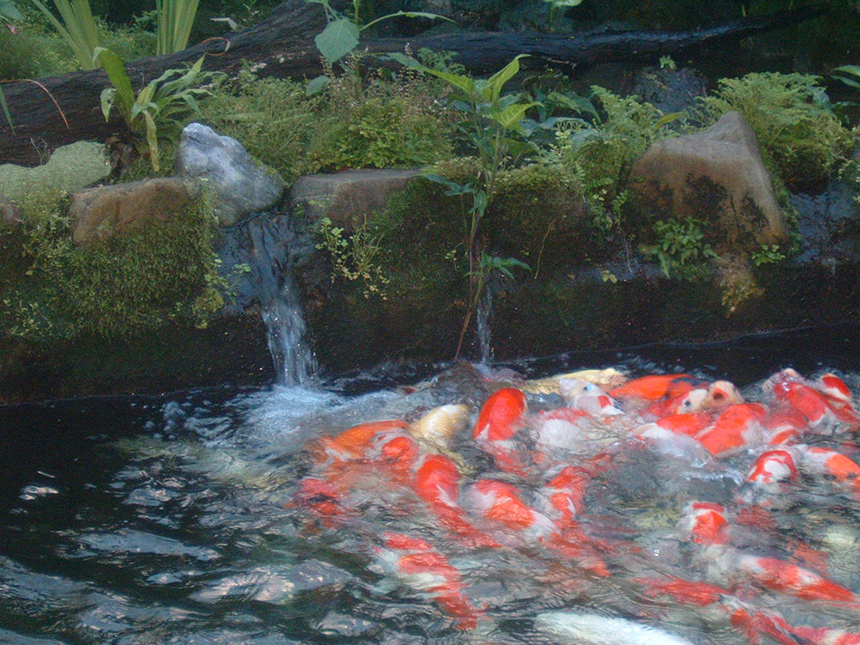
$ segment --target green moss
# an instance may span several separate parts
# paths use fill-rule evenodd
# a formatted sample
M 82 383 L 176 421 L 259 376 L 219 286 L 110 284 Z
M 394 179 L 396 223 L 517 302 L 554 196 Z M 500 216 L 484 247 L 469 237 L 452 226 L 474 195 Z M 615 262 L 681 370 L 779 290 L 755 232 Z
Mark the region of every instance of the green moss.
M 19 202 L 29 199 L 32 195 L 70 192 L 83 188 L 106 177 L 111 170 L 105 157 L 103 144 L 81 141 L 56 149 L 45 164 L 34 168 L 27 168 L 11 164 L 0 165 L 0 193 L 14 202 Z
M 4 268 L 11 278 L 1 292 L 3 327 L 11 335 L 33 341 L 65 340 L 87 335 L 109 337 L 130 336 L 172 321 L 201 324 L 223 303 L 216 291 L 223 282 L 217 276 L 217 260 L 213 250 L 215 222 L 210 209 L 202 201 L 164 222 L 152 223 L 124 236 L 117 236 L 84 248 L 73 247 L 60 204 L 50 201 L 22 203 L 24 215 L 21 245 L 26 271 L 15 270 L 11 263 Z
M 843 126 L 830 109 L 818 77 L 804 74 L 753 73 L 738 79 L 722 79 L 714 95 L 700 99 L 701 109 L 699 115 L 705 124 L 712 123 L 728 111 L 737 110 L 743 115 L 756 133 L 760 145 L 772 158 L 781 178 L 788 184 L 820 181 L 825 179 L 846 156 L 851 148 L 853 140 L 851 132 Z

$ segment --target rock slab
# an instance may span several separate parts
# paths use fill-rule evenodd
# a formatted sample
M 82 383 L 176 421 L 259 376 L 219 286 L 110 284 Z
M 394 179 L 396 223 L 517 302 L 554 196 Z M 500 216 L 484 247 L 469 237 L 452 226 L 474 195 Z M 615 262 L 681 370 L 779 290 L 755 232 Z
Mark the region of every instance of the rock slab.
M 213 195 L 213 210 L 223 226 L 231 226 L 249 214 L 271 208 L 281 201 L 285 188 L 284 182 L 277 173 L 256 162 L 238 141 L 230 137 L 219 135 L 208 126 L 194 122 L 183 129 L 177 154 L 176 170 L 182 177 L 203 179 Z
M 289 201 L 294 211 L 298 208 L 303 209 L 304 216 L 311 221 L 315 221 L 327 216 L 335 225 L 350 230 L 356 220 L 385 208 L 387 198 L 393 193 L 404 189 L 409 181 L 420 173 L 419 169 L 399 169 L 365 170 L 349 170 L 331 174 L 316 174 L 300 177 L 294 184 Z
M 763 244 L 778 244 L 787 240 L 788 230 L 775 196 L 771 177 L 764 165 L 754 131 L 737 111 L 726 114 L 714 125 L 700 132 L 657 142 L 635 161 L 631 170 L 631 187 L 644 206 L 659 217 L 680 219 L 695 218 L 707 223 L 706 235 L 715 241 L 719 250 L 757 250 Z
M 69 212 L 72 230 L 72 238 L 75 245 L 84 247 L 117 234 L 127 233 L 154 221 L 164 221 L 171 218 L 201 196 L 203 191 L 197 182 L 175 178 L 159 178 L 147 180 L 99 187 L 72 194 Z

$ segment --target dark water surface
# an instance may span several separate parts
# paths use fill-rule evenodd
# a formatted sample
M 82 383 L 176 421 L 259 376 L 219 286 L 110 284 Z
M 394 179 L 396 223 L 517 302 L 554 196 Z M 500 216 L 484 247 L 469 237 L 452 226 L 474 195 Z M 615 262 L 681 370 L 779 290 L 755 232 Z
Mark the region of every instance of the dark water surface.
M 534 629 L 534 617 L 544 611 L 577 608 L 619 618 L 646 620 L 694 643 L 748 643 L 719 613 L 645 598 L 630 581 L 637 576 L 683 572 L 690 564 L 676 529 L 680 509 L 691 499 L 731 500 L 730 491 L 749 465 L 749 456 L 709 466 L 706 477 L 688 463 L 633 457 L 616 469 L 616 479 L 598 482 L 588 508 L 606 539 L 637 544 L 644 555 L 610 558 L 608 579 L 573 571 L 528 545 L 489 552 L 445 541 L 436 519 L 397 490 L 362 483 L 355 521 L 333 529 L 314 522 L 293 501 L 297 483 L 311 467 L 301 448 L 311 439 L 369 420 L 406 417 L 442 404 L 469 402 L 475 414 L 487 395 L 481 385 L 440 366 L 389 368 L 331 379 L 314 388 L 219 389 L 149 397 L 92 398 L 0 408 L 0 643 L 573 643 Z M 659 345 L 612 352 L 573 353 L 506 366 L 532 378 L 583 368 L 617 366 L 633 373 L 691 371 L 702 377 L 727 379 L 748 388 L 789 365 L 804 374 L 837 370 L 856 392 L 860 383 L 860 325 L 755 336 L 713 345 Z M 794 537 L 826 553 L 832 579 L 860 592 L 860 504 L 817 481 L 803 481 L 803 495 L 779 516 L 779 532 L 762 542 L 768 553 L 777 555 Z M 470 601 L 486 611 L 477 631 L 461 631 L 431 597 L 379 569 L 377 537 L 386 531 L 415 535 L 433 542 L 462 575 Z M 767 597 L 754 601 L 807 625 L 860 631 L 857 609 Z M 416 391 L 395 387 L 441 374 L 432 387 Z M 471 478 L 489 466 L 465 448 Z M 841 445 L 854 439 L 839 434 L 821 440 L 823 445 Z

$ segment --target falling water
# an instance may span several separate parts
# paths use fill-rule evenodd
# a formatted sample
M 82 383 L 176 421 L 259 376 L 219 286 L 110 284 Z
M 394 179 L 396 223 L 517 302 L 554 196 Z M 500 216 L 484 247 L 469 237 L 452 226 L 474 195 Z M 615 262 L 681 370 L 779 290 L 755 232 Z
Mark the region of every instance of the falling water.
M 281 385 L 297 385 L 307 381 L 316 371 L 316 360 L 305 339 L 306 327 L 292 270 L 293 258 L 286 246 L 291 237 L 284 239 L 283 232 L 276 234 L 275 225 L 264 222 L 260 225 L 249 226 L 248 230 L 253 254 L 253 270 L 259 282 L 259 295 L 262 317 L 267 329 L 267 342 L 276 373 L 276 382 Z
M 481 363 L 487 364 L 493 360 L 492 335 L 491 321 L 493 312 L 493 287 L 491 283 L 487 283 L 481 296 L 476 314 L 477 337 Z

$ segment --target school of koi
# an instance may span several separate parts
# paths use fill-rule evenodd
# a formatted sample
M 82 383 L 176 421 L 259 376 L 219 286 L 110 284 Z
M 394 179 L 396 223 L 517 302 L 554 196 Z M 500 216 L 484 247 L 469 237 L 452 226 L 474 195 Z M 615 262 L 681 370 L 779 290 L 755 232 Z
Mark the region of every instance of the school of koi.
M 444 405 L 411 422 L 401 419 L 368 422 L 310 442 L 305 448 L 310 467 L 289 505 L 303 513 L 313 531 L 334 531 L 363 523 L 360 489 L 384 486 L 415 498 L 450 540 L 476 550 L 544 551 L 564 565 L 564 574 L 584 585 L 622 574 L 657 606 L 664 599 L 696 609 L 705 625 L 728 624 L 752 644 L 860 645 L 860 594 L 829 577 L 827 553 L 793 540 L 781 557 L 758 554 L 753 536 L 780 535 L 780 520 L 775 513 L 790 510 L 799 481 L 806 477 L 821 482 L 832 502 L 855 507 L 860 498 L 860 470 L 854 438 L 860 426 L 850 390 L 843 380 L 830 372 L 810 380 L 788 368 L 768 378 L 748 402 L 730 381 L 712 382 L 686 374 L 647 375 L 610 387 L 590 372 L 549 379 L 557 398 L 535 395 L 527 381 L 514 388 L 499 382 L 474 419 L 468 404 Z M 588 517 L 589 488 L 597 479 L 611 480 L 621 456 L 645 450 L 700 466 L 735 459 L 749 468 L 729 500 L 689 499 L 679 511 L 675 539 L 689 549 L 691 569 L 676 572 L 664 566 L 638 567 L 649 575 L 630 577 L 631 561 L 648 562 L 648 549 L 601 527 L 600 520 Z M 466 576 L 442 553 L 445 547 L 418 536 L 384 531 L 367 547 L 377 571 L 435 605 L 461 630 L 474 630 L 493 617 L 470 597 Z M 583 643 L 690 643 L 687 639 L 649 624 L 660 621 L 659 611 L 626 619 L 573 609 L 537 614 L 534 628 L 555 637 Z M 783 599 L 789 609 L 796 602 L 841 611 L 835 625 L 796 625 L 791 613 L 779 612 Z M 466 459 L 457 442 L 470 442 L 481 458 Z

